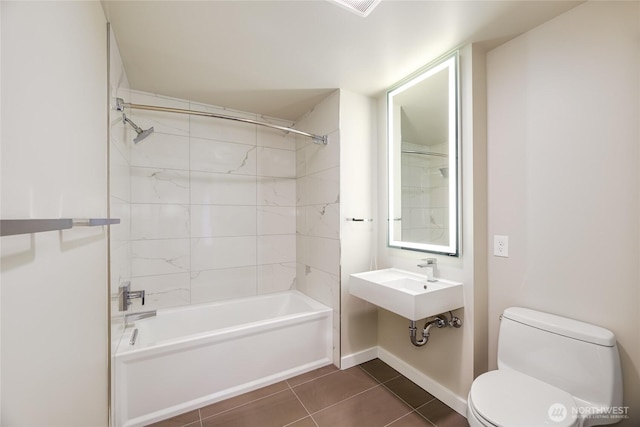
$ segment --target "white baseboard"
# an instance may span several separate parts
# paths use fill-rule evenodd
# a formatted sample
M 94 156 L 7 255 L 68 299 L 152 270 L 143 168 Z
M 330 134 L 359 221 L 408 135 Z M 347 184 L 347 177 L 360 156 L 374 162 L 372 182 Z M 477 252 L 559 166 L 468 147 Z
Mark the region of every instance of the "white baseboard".
M 466 418 L 467 405 L 467 401 L 421 372 L 381 347 L 377 347 L 377 357 L 399 372 L 422 388 Z
M 346 356 L 341 357 L 341 362 L 340 369 L 344 370 L 360 364 L 374 359 L 378 357 L 378 351 L 379 347 L 375 346 Z
M 345 356 L 341 357 L 341 369 L 344 370 L 376 358 L 379 358 L 406 377 L 466 418 L 467 405 L 467 401 L 432 379 L 412 366 L 408 364 L 383 348 L 376 346 Z

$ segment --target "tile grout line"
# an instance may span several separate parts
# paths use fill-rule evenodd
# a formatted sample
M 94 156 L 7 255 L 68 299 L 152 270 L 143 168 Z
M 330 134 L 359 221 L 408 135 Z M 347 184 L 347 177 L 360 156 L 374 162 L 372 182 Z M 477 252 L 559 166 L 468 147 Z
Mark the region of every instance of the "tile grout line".
M 315 420 L 312 416 L 310 412 L 301 400 L 295 391 L 293 387 L 289 384 L 288 379 L 286 382 L 289 387 L 289 388 L 298 401 L 307 413 L 309 418 L 310 418 L 316 427 L 318 427 L 318 425 Z M 318 377 L 306 382 L 299 384 L 300 385 L 308 383 L 318 378 L 321 378 L 329 375 L 333 373 L 332 371 L 331 373 Z M 336 371 L 334 372 L 338 372 L 340 371 Z
M 434 397 L 434 398 L 423 404 L 415 408 L 414 411 L 419 415 L 430 423 L 436 426 L 436 424 L 432 421 L 425 415 L 418 411 L 418 408 L 422 408 L 438 399 Z
M 390 423 L 391 424 L 396 421 L 409 415 L 413 412 L 416 412 L 420 417 L 424 419 L 435 427 L 435 424 L 428 418 L 417 410 L 419 408 L 425 406 L 430 403 L 437 399 L 433 395 L 431 399 L 415 408 L 414 408 L 407 402 L 398 395 L 392 390 L 386 386 L 386 383 L 404 376 L 400 374 L 384 382 L 380 381 L 360 365 L 357 366 L 374 379 L 395 397 L 409 407 L 411 411 L 399 418 L 395 420 Z
M 256 402 L 275 395 L 284 392 L 288 389 L 283 389 L 255 399 L 235 406 L 224 410 L 213 415 L 203 418 L 200 412 L 202 408 L 198 409 L 200 416 L 201 422 L 207 419 L 210 419 L 220 415 L 228 412 Z M 240 394 L 240 395 L 234 397 L 242 396 L 244 394 Z M 226 399 L 219 401 L 222 402 L 228 399 Z M 215 402 L 218 403 L 220 402 Z
M 314 381 L 318 379 L 326 377 L 333 374 L 341 372 L 340 370 L 337 370 L 330 372 L 308 380 L 301 383 L 294 385 L 289 384 L 289 379 L 285 380 L 285 381 L 290 388 L 297 387 L 304 384 Z
M 357 365 L 359 368 L 376 381 L 380 384 L 384 384 L 385 383 L 393 380 L 403 376 L 402 374 L 398 373 L 398 375 L 383 382 L 374 376 L 368 371 L 360 365 Z
M 392 379 L 380 384 L 380 385 L 394 396 L 398 400 L 406 405 L 410 410 L 410 411 L 397 419 L 386 425 L 387 426 L 397 421 L 402 418 L 409 416 L 413 412 L 417 412 L 418 415 L 427 420 L 430 424 L 436 425 L 432 423 L 432 422 L 417 411 L 417 408 L 415 408 L 403 399 L 397 394 L 392 390 L 384 384 L 394 380 Z M 418 407 L 421 407 L 435 400 L 435 396 L 429 400 Z M 404 376 L 400 375 L 394 378 L 395 379 Z
M 209 419 L 222 414 L 249 404 L 256 402 L 265 398 L 270 397 L 279 393 L 286 391 L 286 388 L 269 394 L 235 406 L 224 410 L 213 415 L 203 418 L 201 412 L 202 408 L 198 408 L 198 413 L 200 422 L 204 421 L 205 419 Z M 306 384 L 317 379 L 322 378 L 340 371 L 336 369 L 336 371 L 325 374 L 296 385 L 297 386 L 291 386 L 288 380 L 284 380 L 284 382 L 287 386 L 294 394 L 299 401 L 300 401 L 297 395 L 293 390 L 293 388 L 303 384 Z M 311 415 L 304 405 L 300 402 L 304 408 L 307 412 L 310 417 Z M 219 401 L 221 402 L 225 400 Z
M 422 407 L 438 399 L 434 397 L 433 395 L 431 399 L 430 399 L 416 407 L 415 408 L 403 399 L 396 393 L 388 387 L 384 384 L 386 383 L 381 383 L 382 386 L 392 394 L 399 400 L 404 403 L 410 408 L 413 410 L 411 411 L 417 411 L 417 407 Z
M 311 419 L 315 426 L 319 426 L 313 415 L 324 411 L 374 389 L 381 386 L 390 393 L 397 399 L 405 404 L 411 411 L 394 420 L 385 426 L 388 426 L 399 420 L 408 416 L 413 412 L 415 412 L 430 424 L 435 427 L 437 426 L 426 416 L 418 411 L 418 408 L 421 408 L 438 399 L 433 397 L 429 400 L 415 408 L 414 408 L 389 388 L 385 384 L 397 378 L 404 377 L 400 374 L 383 382 L 376 378 L 370 373 L 359 365 L 359 368 L 376 381 L 375 385 L 312 413 L 307 408 L 300 399 L 294 388 L 311 382 L 317 379 L 323 378 L 342 371 L 338 370 L 327 373 L 303 382 L 294 386 L 290 384 L 288 379 L 283 381 L 294 395 L 298 401 L 307 413 L 307 416 Z M 235 406 L 210 416 L 203 418 L 201 410 L 203 408 L 198 408 L 198 422 L 201 427 L 206 419 L 210 419 L 241 407 L 245 406 L 286 391 L 286 388 Z M 289 426 L 305 418 L 306 416 L 285 425 Z M 188 424 L 182 427 L 190 425 Z
M 373 386 L 353 395 L 346 398 L 340 401 L 334 403 L 313 413 L 309 414 L 313 417 L 314 414 L 317 414 L 335 406 L 352 399 L 362 394 L 372 390 L 380 386 L 382 384 L 377 384 Z
M 411 415 L 411 414 L 415 412 L 417 413 L 418 412 L 414 409 L 408 413 L 392 421 L 384 426 L 384 427 L 388 427 L 400 420 Z M 418 413 L 418 415 L 422 417 L 424 419 L 430 424 L 434 427 L 438 427 L 429 420 L 425 418 L 422 414 Z

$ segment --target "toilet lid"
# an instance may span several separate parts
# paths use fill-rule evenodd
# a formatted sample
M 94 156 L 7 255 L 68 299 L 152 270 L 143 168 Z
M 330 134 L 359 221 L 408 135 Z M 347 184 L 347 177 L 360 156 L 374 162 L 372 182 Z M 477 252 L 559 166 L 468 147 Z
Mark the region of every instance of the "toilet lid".
M 578 425 L 577 409 L 575 402 L 570 394 L 549 384 L 515 371 L 506 368 L 486 373 L 478 377 L 471 386 L 469 402 L 480 416 L 493 425 L 501 427 L 539 427 L 547 425 L 557 427 L 573 427 Z

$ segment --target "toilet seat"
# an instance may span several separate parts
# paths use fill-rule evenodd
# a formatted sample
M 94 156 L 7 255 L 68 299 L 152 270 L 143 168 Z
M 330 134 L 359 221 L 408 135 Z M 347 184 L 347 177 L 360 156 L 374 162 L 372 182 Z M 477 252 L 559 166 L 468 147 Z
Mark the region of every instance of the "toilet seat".
M 521 373 L 508 369 L 501 369 L 486 373 L 476 378 L 471 387 L 468 404 L 472 410 L 486 426 L 509 427 L 535 427 L 549 425 L 556 427 L 575 427 L 579 423 L 577 407 L 573 398 L 568 392 Z

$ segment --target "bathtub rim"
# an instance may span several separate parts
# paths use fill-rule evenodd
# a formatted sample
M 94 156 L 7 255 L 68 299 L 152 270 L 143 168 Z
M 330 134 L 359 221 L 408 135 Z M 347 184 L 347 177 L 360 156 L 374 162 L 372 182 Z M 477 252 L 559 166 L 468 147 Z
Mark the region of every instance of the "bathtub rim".
M 159 421 L 260 388 L 333 363 L 332 350 L 333 310 L 303 294 L 303 298 L 318 310 L 309 310 L 291 315 L 277 316 L 264 321 L 241 323 L 231 328 L 239 331 L 233 335 L 225 328 L 221 328 L 212 336 L 197 334 L 188 335 L 184 342 L 178 343 L 171 338 L 163 348 L 159 345 L 144 348 L 139 351 L 121 354 L 113 360 L 116 379 L 115 387 L 118 391 L 114 400 L 115 409 L 114 422 L 118 427 L 140 427 Z M 129 400 L 127 370 L 133 367 L 126 365 L 140 363 L 145 364 L 147 359 L 166 356 L 173 357 L 171 353 L 179 353 L 185 350 L 201 351 L 200 347 L 234 345 L 235 340 L 258 340 L 257 348 L 263 348 L 265 338 L 269 339 L 272 333 L 284 327 L 292 330 L 285 336 L 294 338 L 299 346 L 299 340 L 306 342 L 303 348 L 314 348 L 318 340 L 322 345 L 315 350 L 300 358 L 296 356 L 297 362 L 291 363 L 286 355 L 277 356 L 282 360 L 289 360 L 279 369 L 274 370 L 271 374 L 252 376 L 225 388 L 218 388 L 184 399 L 179 397 L 162 408 L 153 408 L 149 411 L 139 413 L 134 416 L 131 408 L 135 409 L 140 402 Z M 253 296 L 210 303 L 198 304 L 198 306 L 222 304 L 232 301 L 257 298 Z M 323 325 L 320 333 L 307 333 L 307 325 Z M 267 353 L 278 354 L 282 346 L 268 347 Z M 284 345 L 285 352 L 295 351 L 293 347 Z M 165 311 L 182 310 L 189 307 L 169 308 Z M 130 327 L 124 335 L 128 337 L 135 327 Z M 285 337 L 283 343 L 292 341 Z M 256 326 L 255 322 L 264 324 Z M 294 294 L 302 294 L 298 290 Z M 177 384 L 182 384 L 178 378 Z
M 313 310 L 290 314 L 288 314 L 257 321 L 244 323 L 215 330 L 202 332 L 156 342 L 144 347 L 134 348 L 128 343 L 137 322 L 152 322 L 154 318 L 140 319 L 125 328 L 117 349 L 113 356 L 114 361 L 125 361 L 145 358 L 152 355 L 170 353 L 192 347 L 196 341 L 200 345 L 205 345 L 234 338 L 242 335 L 246 335 L 248 331 L 253 334 L 270 330 L 278 326 L 283 322 L 302 323 L 332 316 L 333 309 L 319 302 L 297 290 L 287 290 L 273 293 L 195 304 L 183 306 L 158 309 L 158 315 L 201 309 L 205 307 L 213 307 L 230 303 L 241 303 L 249 300 L 273 298 L 279 295 L 292 294 L 305 300 Z

